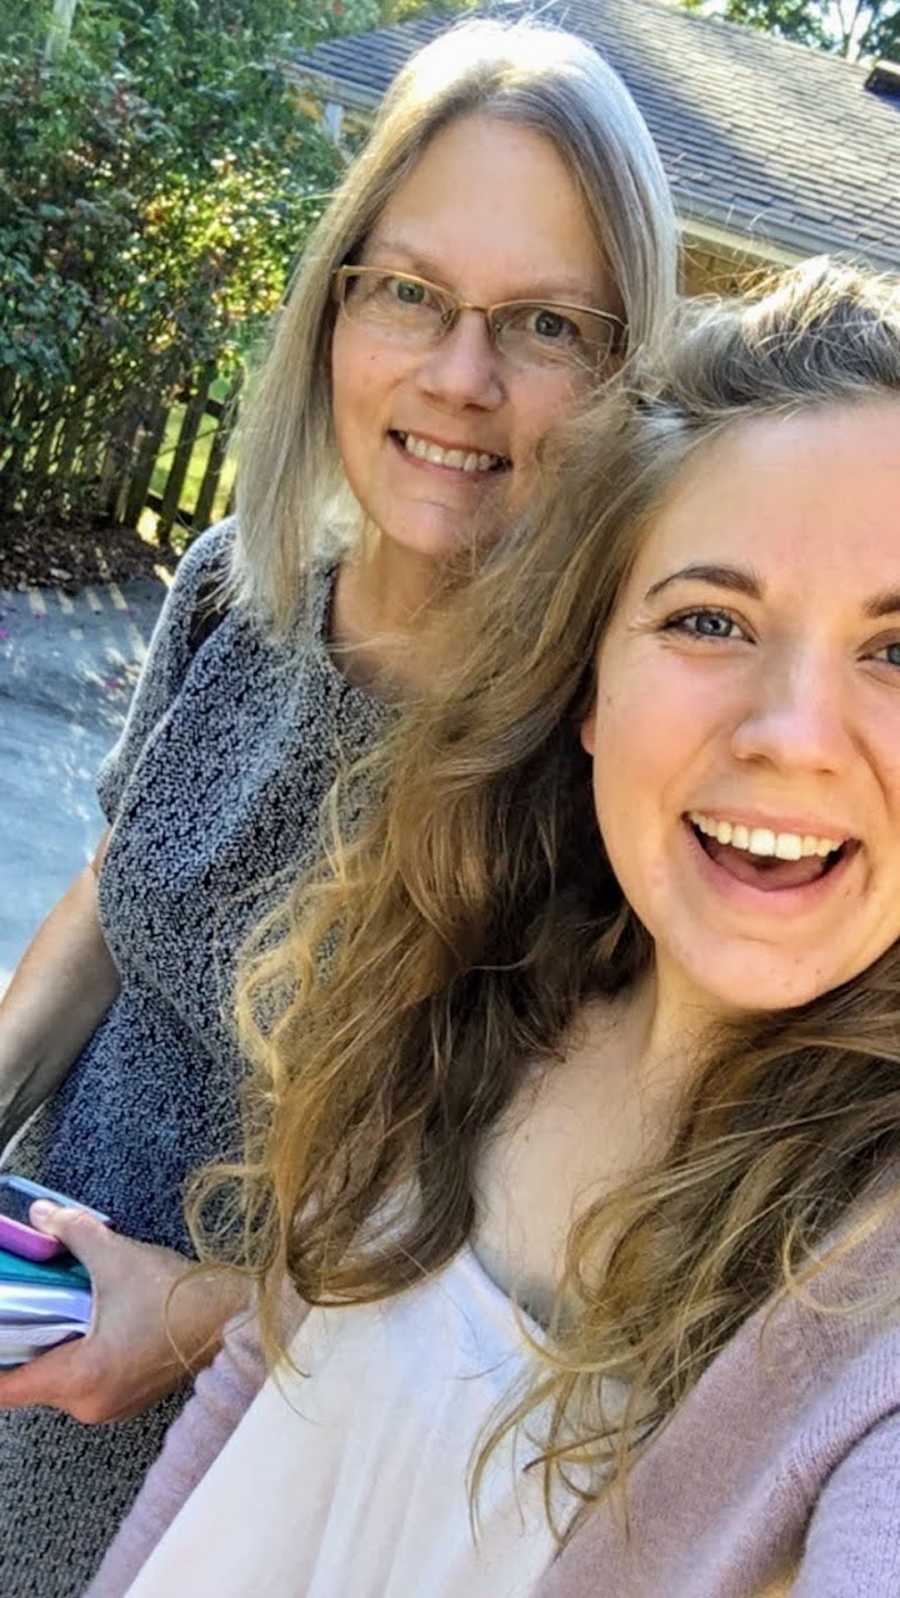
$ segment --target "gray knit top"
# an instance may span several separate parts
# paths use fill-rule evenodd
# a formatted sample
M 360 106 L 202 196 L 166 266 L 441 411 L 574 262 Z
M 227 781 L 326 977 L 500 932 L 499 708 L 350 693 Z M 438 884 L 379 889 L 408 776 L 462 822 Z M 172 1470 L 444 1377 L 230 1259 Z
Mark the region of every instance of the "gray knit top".
M 325 646 L 334 570 L 313 572 L 308 605 L 287 641 L 271 644 L 242 611 L 231 610 L 197 648 L 196 618 L 227 558 L 231 524 L 223 524 L 200 537 L 184 556 L 158 622 L 122 735 L 101 769 L 98 792 L 113 831 L 99 886 L 101 925 L 122 978 L 121 992 L 52 1100 L 39 1111 L 11 1156 L 16 1169 L 110 1214 L 118 1230 L 128 1236 L 189 1250 L 181 1203 L 186 1179 L 199 1165 L 239 1150 L 238 1097 L 241 1067 L 229 1021 L 236 953 L 246 933 L 314 852 L 319 808 L 341 764 L 365 752 L 391 720 L 388 707 L 346 681 Z M 0 1590 L 5 1598 L 74 1598 L 82 1593 L 184 1398 L 177 1395 L 133 1421 L 89 1428 L 49 1409 L 0 1413 Z

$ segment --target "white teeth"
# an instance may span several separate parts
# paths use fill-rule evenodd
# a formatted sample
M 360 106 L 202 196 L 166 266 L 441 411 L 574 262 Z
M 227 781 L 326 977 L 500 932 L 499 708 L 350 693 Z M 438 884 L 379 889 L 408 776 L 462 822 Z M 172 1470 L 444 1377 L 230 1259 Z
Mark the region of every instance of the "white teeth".
M 460 449 L 445 449 L 413 434 L 409 433 L 396 435 L 401 438 L 406 451 L 417 458 L 453 469 L 471 473 L 477 470 L 486 471 L 504 463 L 504 457 L 492 455 L 484 452 L 464 451 Z
M 788 860 L 797 860 L 801 858 L 802 852 L 802 840 L 798 835 L 790 834 L 778 834 L 775 841 L 775 854 L 777 858 Z
M 732 823 L 697 812 L 689 812 L 689 819 L 698 830 L 724 844 L 763 857 L 774 857 L 785 860 L 794 860 L 815 855 L 824 858 L 841 847 L 842 840 L 783 832 L 777 833 L 767 828 L 751 828 L 739 823 Z

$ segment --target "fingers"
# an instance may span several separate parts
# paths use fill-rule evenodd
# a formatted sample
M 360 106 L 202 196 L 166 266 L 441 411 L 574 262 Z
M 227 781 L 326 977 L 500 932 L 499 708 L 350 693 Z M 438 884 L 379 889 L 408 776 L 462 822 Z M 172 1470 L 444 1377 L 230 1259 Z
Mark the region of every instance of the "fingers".
M 45 1200 L 36 1200 L 30 1207 L 29 1218 L 34 1228 L 59 1239 L 94 1275 L 94 1270 L 109 1256 L 111 1236 L 109 1230 L 103 1223 L 85 1211 L 57 1205 Z
M 0 1373 L 0 1410 L 44 1406 L 64 1411 L 83 1424 L 109 1423 L 138 1414 L 163 1393 L 183 1384 L 185 1377 L 183 1369 L 172 1361 L 169 1367 L 155 1365 L 146 1378 L 130 1370 L 125 1378 L 116 1358 L 118 1351 L 102 1339 L 86 1336 L 36 1356 L 26 1364 Z
M 72 1356 L 75 1350 L 72 1344 L 50 1350 L 13 1369 L 0 1371 L 0 1410 L 39 1405 L 48 1405 L 61 1408 L 67 1407 L 66 1399 L 72 1391 Z
M 29 1362 L 9 1371 L 0 1372 L 0 1410 L 42 1405 L 63 1411 L 86 1425 L 122 1419 L 131 1392 L 124 1399 L 110 1366 L 112 1362 L 102 1340 L 86 1336 L 38 1355 Z M 137 1413 L 146 1404 L 137 1404 L 132 1412 Z

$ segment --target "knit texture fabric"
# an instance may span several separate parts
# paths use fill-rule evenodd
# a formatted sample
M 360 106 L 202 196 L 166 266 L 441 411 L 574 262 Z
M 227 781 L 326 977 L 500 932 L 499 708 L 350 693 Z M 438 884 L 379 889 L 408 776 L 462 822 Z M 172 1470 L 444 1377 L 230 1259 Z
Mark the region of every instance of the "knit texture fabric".
M 181 1203 L 186 1180 L 201 1164 L 239 1151 L 238 1095 L 241 1068 L 229 1020 L 236 952 L 260 914 L 277 901 L 315 847 L 320 806 L 340 766 L 369 749 L 392 715 L 383 704 L 346 681 L 327 654 L 326 639 L 334 572 L 314 571 L 306 604 L 288 640 L 271 644 L 243 612 L 230 610 L 197 649 L 196 615 L 228 558 L 230 523 L 204 533 L 184 556 L 158 622 L 122 735 L 101 769 L 97 790 L 113 831 L 99 886 L 100 921 L 122 980 L 122 991 L 52 1099 L 38 1112 L 8 1157 L 14 1169 L 109 1213 L 122 1234 L 190 1252 Z M 0 1413 L 0 1590 L 5 1598 L 79 1598 L 185 1398 L 177 1394 L 134 1420 L 89 1428 L 55 1411 L 37 1409 Z

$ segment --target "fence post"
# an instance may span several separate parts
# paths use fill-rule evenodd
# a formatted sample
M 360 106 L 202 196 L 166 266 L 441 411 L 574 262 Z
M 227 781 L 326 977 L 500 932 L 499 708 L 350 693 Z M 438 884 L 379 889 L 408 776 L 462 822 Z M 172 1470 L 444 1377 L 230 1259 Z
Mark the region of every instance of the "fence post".
M 232 431 L 232 411 L 241 386 L 243 373 L 239 373 L 221 405 L 218 420 L 219 424 L 212 438 L 208 459 L 193 515 L 193 524 L 196 531 L 200 532 L 210 523 L 214 499 L 221 476 Z
M 126 498 L 123 518 L 126 526 L 136 528 L 145 503 L 157 456 L 164 436 L 168 407 L 160 406 L 155 412 L 149 425 L 144 429 Z
M 197 434 L 206 406 L 209 388 L 215 377 L 215 363 L 209 363 L 200 376 L 195 391 L 187 403 L 162 501 L 156 532 L 158 541 L 165 546 L 169 544 L 171 531 L 178 513 L 181 493 Z
M 55 0 L 45 45 L 44 56 L 45 64 L 54 65 L 66 51 L 71 33 L 77 0 Z
M 16 377 L 11 367 L 0 369 L 0 418 L 5 419 L 11 417 L 14 406 L 17 382 Z

